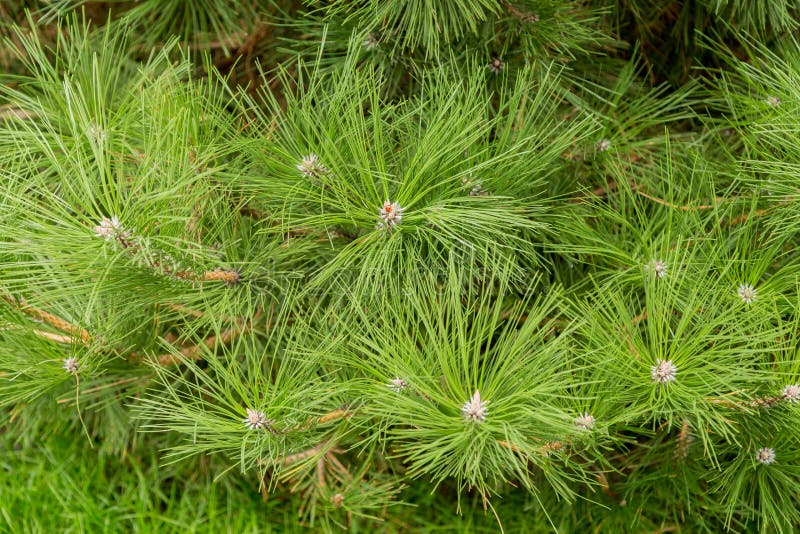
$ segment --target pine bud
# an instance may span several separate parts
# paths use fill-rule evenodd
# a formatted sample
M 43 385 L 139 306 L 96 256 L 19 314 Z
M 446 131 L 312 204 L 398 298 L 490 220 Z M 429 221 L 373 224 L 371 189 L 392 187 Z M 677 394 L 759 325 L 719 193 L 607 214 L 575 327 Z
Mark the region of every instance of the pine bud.
M 664 360 L 658 359 L 655 366 L 651 366 L 651 376 L 653 381 L 659 384 L 665 384 L 676 379 L 676 374 L 678 370 L 671 360 Z
M 381 220 L 378 224 L 378 228 L 388 231 L 401 222 L 403 212 L 406 208 L 401 207 L 398 202 L 391 203 L 388 199 L 378 213 Z
M 660 260 L 652 260 L 648 267 L 649 269 L 655 277 L 660 279 L 665 277 L 668 269 L 667 265 L 664 261 Z
M 77 374 L 79 368 L 79 364 L 77 358 L 71 357 L 63 360 L 63 368 L 70 374 Z
M 610 140 L 608 139 L 602 139 L 598 144 L 598 151 L 603 152 L 604 152 L 610 149 L 612 144 Z
M 388 388 L 397 393 L 399 393 L 406 389 L 408 386 L 406 381 L 398 377 L 389 381 L 387 385 Z
M 758 450 L 756 456 L 757 461 L 765 465 L 771 464 L 775 462 L 776 457 L 774 449 L 765 447 Z
M 487 66 L 487 67 L 492 73 L 497 74 L 502 71 L 505 65 L 502 59 L 498 57 L 494 57 Z
M 775 96 L 771 95 L 766 98 L 766 102 L 769 106 L 773 107 L 777 107 L 780 106 L 782 102 L 781 102 L 780 98 L 779 98 Z
M 574 421 L 575 426 L 580 429 L 585 431 L 589 431 L 593 429 L 595 425 L 596 421 L 594 416 L 587 413 L 581 413 Z
M 474 423 L 484 421 L 488 413 L 487 405 L 490 401 L 482 401 L 480 395 L 479 391 L 476 390 L 471 399 L 465 402 L 461 408 L 462 414 L 466 421 Z
M 99 145 L 104 143 L 106 138 L 106 134 L 104 130 L 100 127 L 93 124 L 87 130 L 87 135 L 94 143 Z
M 295 166 L 305 178 L 317 178 L 329 172 L 328 169 L 320 163 L 317 155 L 313 153 L 303 157 L 300 163 Z
M 465 188 L 470 188 L 469 196 L 477 197 L 478 196 L 484 197 L 489 195 L 488 191 L 484 190 L 481 180 L 474 180 L 470 178 L 464 177 L 461 181 Z
M 251 430 L 259 430 L 268 428 L 272 423 L 265 415 L 263 412 L 246 408 L 247 417 L 242 421 L 247 428 Z
M 372 50 L 377 47 L 379 43 L 377 37 L 372 33 L 367 35 L 362 44 L 368 50 Z
M 794 403 L 798 402 L 800 399 L 800 385 L 796 384 L 791 384 L 784 387 L 782 391 L 782 397 L 789 402 Z
M 94 227 L 95 236 L 104 238 L 106 241 L 118 239 L 119 238 L 126 239 L 131 236 L 129 234 L 116 216 L 109 218 L 104 216 L 100 221 L 98 225 Z
M 737 293 L 739 297 L 745 304 L 749 304 L 756 300 L 757 292 L 755 288 L 750 284 L 742 284 L 737 288 Z

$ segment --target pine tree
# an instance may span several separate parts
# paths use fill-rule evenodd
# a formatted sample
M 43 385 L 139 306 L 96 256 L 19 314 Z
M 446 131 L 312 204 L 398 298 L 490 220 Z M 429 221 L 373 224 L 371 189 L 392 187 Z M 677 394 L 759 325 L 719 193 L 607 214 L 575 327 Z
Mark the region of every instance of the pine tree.
M 800 395 L 796 149 L 800 44 L 793 36 L 798 6 L 785 2 L 624 2 L 449 0 L 434 2 L 145 1 L 104 3 L 66 1 L 6 3 L 0 53 L 0 418 L 5 479 L 0 485 L 0 522 L 7 531 L 276 531 L 739 532 L 794 532 L 800 524 Z

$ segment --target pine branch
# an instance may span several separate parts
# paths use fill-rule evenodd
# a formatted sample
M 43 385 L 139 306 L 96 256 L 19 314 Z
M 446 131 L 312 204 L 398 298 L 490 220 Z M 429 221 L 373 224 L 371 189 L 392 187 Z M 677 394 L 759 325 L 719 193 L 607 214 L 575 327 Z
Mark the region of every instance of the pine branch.
M 67 344 L 72 344 L 76 342 L 76 339 L 70 335 L 58 334 L 53 333 L 39 330 L 33 330 L 33 333 L 38 336 L 47 339 L 56 343 Z
M 104 219 L 96 229 L 98 235 L 108 238 L 112 238 L 133 255 L 143 257 L 148 266 L 153 269 L 159 270 L 180 279 L 190 281 L 219 281 L 229 285 L 234 285 L 240 283 L 240 274 L 234 270 L 224 270 L 220 268 L 210 271 L 198 273 L 191 270 L 179 269 L 167 264 L 163 260 L 149 252 L 136 238 L 126 231 L 113 219 Z
M 774 395 L 754 398 L 754 399 L 744 401 L 725 399 L 727 398 L 713 398 L 708 400 L 713 404 L 725 406 L 725 407 L 742 411 L 748 411 L 752 409 L 770 409 L 782 402 L 787 402 L 792 403 L 797 402 L 797 394 L 785 392 L 780 395 Z
M 356 410 L 342 409 L 337 409 L 318 417 L 309 418 L 306 422 L 286 429 L 284 432 L 289 432 L 304 431 L 314 427 L 323 425 L 328 423 L 350 418 L 357 413 Z
M 522 21 L 527 23 L 531 23 L 538 22 L 539 18 L 537 14 L 522 11 L 511 3 L 509 2 L 505 2 L 504 5 L 509 12 L 514 16 L 518 18 Z
M 38 321 L 48 324 L 70 336 L 70 343 L 75 337 L 83 344 L 89 345 L 92 340 L 92 336 L 88 331 L 65 320 L 51 313 L 31 306 L 26 303 L 24 299 L 17 299 L 13 297 L 7 296 L 4 298 L 22 312 Z M 64 338 L 54 334 L 46 334 L 43 332 L 37 334 L 52 340 L 60 340 Z

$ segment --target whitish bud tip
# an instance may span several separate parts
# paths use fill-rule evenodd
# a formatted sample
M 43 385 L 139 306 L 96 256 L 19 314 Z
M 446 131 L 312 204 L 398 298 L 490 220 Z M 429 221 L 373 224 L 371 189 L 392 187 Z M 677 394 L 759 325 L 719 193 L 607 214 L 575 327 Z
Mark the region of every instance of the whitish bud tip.
M 76 374 L 79 368 L 79 364 L 77 358 L 71 357 L 63 360 L 63 368 L 70 374 Z
M 581 413 L 574 421 L 575 426 L 582 430 L 589 431 L 593 429 L 595 425 L 596 421 L 595 417 L 593 415 L 586 413 Z
M 242 421 L 247 428 L 251 430 L 259 430 L 264 429 L 270 426 L 271 422 L 263 412 L 247 408 L 246 411 L 247 417 Z
M 480 392 L 476 390 L 471 398 L 463 404 L 461 409 L 464 419 L 468 422 L 476 423 L 485 421 L 488 411 L 487 406 L 489 402 L 488 400 L 481 400 Z
M 504 61 L 498 57 L 494 57 L 489 63 L 487 67 L 491 72 L 496 74 L 502 71 L 505 66 Z
M 405 390 L 408 386 L 406 381 L 398 377 L 397 377 L 389 381 L 387 387 L 393 391 L 399 393 Z
M 321 164 L 317 155 L 312 153 L 303 157 L 300 163 L 295 166 L 305 178 L 315 178 L 325 174 L 329 171 L 325 166 Z
M 379 42 L 375 34 L 369 33 L 365 38 L 362 44 L 366 49 L 371 50 L 375 49 L 379 44 Z
M 127 238 L 129 234 L 116 216 L 109 217 L 103 217 L 93 229 L 96 237 L 100 237 L 108 241 L 122 237 L 123 238 Z
M 737 293 L 739 297 L 745 304 L 749 304 L 756 300 L 757 294 L 757 290 L 750 284 L 742 284 L 737 288 Z
M 782 397 L 786 400 L 793 403 L 800 401 L 800 385 L 796 384 L 791 384 L 785 386 L 782 391 Z
M 654 382 L 660 384 L 665 384 L 675 380 L 678 369 L 671 360 L 662 360 L 658 359 L 655 365 L 651 367 L 651 377 Z
M 757 451 L 756 456 L 757 461 L 762 464 L 767 465 L 771 464 L 775 462 L 776 457 L 774 449 L 765 447 L 766 448 L 761 448 Z
M 653 276 L 660 279 L 665 277 L 667 273 L 668 268 L 666 262 L 659 260 L 653 260 L 648 266 L 648 268 L 651 272 Z
M 403 213 L 405 209 L 399 205 L 399 202 L 391 202 L 387 199 L 379 211 L 379 217 L 381 220 L 378 224 L 378 228 L 386 230 L 390 230 L 401 222 Z

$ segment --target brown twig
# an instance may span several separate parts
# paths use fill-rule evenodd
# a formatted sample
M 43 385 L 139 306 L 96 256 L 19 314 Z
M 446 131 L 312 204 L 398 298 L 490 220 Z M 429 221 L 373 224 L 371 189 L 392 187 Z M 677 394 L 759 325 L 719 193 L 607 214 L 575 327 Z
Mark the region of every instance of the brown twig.
M 198 318 L 203 317 L 204 313 L 198 310 L 192 309 L 180 304 L 176 303 L 165 304 L 166 306 L 173 310 Z
M 318 480 L 324 487 L 325 483 L 324 476 L 326 469 L 325 462 L 330 462 L 339 472 L 343 476 L 347 478 L 352 478 L 352 476 L 344 465 L 336 458 L 334 453 L 340 453 L 343 451 L 335 447 L 335 444 L 326 441 L 301 452 L 286 456 L 282 462 L 285 466 L 296 463 L 302 460 L 310 458 L 318 454 L 322 453 L 315 463 Z
M 66 344 L 72 344 L 78 341 L 74 337 L 64 334 L 58 334 L 50 332 L 38 330 L 33 330 L 33 333 L 38 336 L 49 340 L 57 343 Z
M 730 226 L 742 223 L 749 219 L 751 217 L 760 217 L 769 213 L 769 209 L 760 209 L 753 212 L 744 214 L 729 221 L 728 224 Z
M 221 281 L 229 285 L 232 285 L 238 283 L 240 279 L 240 275 L 237 271 L 217 269 L 218 270 L 208 271 L 199 275 L 188 271 L 175 274 L 179 277 L 186 274 L 188 278 L 192 278 L 199 281 Z
M 290 455 L 285 457 L 283 461 L 284 464 L 290 464 L 310 457 L 320 452 L 322 448 L 327 444 L 325 443 L 321 443 L 304 451 Z
M 338 409 L 323 416 L 317 419 L 316 423 L 317 425 L 336 420 L 344 418 L 350 417 L 354 412 L 344 409 Z
M 675 452 L 675 458 L 681 460 L 687 457 L 688 449 L 692 439 L 690 432 L 690 424 L 688 419 L 684 419 L 682 422 L 682 426 L 677 438 L 677 446 Z
M 91 341 L 91 336 L 88 331 L 69 322 L 53 314 L 37 309 L 26 306 L 22 308 L 23 312 L 64 332 L 78 337 L 82 341 L 87 343 Z
M 537 448 L 531 451 L 528 451 L 521 446 L 504 440 L 497 440 L 497 442 L 500 446 L 512 451 L 522 453 L 535 452 L 547 456 L 554 452 L 558 452 L 563 450 L 567 447 L 566 443 L 558 441 L 552 441 L 546 442 Z
M 151 256 L 144 259 L 151 268 L 160 269 L 167 274 L 172 275 L 180 279 L 190 281 L 221 281 L 228 285 L 235 285 L 240 281 L 241 277 L 237 270 L 224 270 L 220 268 L 210 271 L 199 273 L 189 270 L 176 271 L 169 265 L 165 265 L 162 261 Z M 141 245 L 128 235 L 117 235 L 116 240 L 124 249 L 129 250 L 135 254 L 140 254 L 144 251 Z
M 541 447 L 540 452 L 545 455 L 548 455 L 554 452 L 559 452 L 564 451 L 567 445 L 563 442 L 556 441 L 552 441 L 546 443 Z
M 518 445 L 515 444 L 504 440 L 498 440 L 498 442 L 497 442 L 500 446 L 510 450 L 514 452 L 525 452 L 523 448 Z
M 304 429 L 334 421 L 351 417 L 356 412 L 346 409 L 338 409 L 316 418 L 312 418 L 308 420 L 303 428 Z
M 201 342 L 191 346 L 183 347 L 178 350 L 178 354 L 166 353 L 158 356 L 154 359 L 158 364 L 166 366 L 178 364 L 185 359 L 194 360 L 198 360 L 202 358 L 202 354 L 204 350 L 212 350 L 218 345 L 228 345 L 237 337 L 249 332 L 252 327 L 253 322 L 263 315 L 263 310 L 259 310 L 250 318 L 240 318 L 236 320 L 236 325 L 225 330 L 218 335 L 210 335 Z M 138 353 L 132 353 L 127 357 L 132 361 L 147 361 L 146 357 Z M 169 336 L 173 335 L 168 333 L 164 338 L 168 342 L 172 343 Z
M 9 105 L 0 106 L 0 120 L 9 119 L 14 119 L 25 120 L 39 117 L 38 113 L 18 108 L 13 107 Z
M 348 418 L 354 415 L 356 410 L 343 409 L 337 409 L 318 417 L 313 417 L 306 420 L 305 423 L 298 423 L 279 432 L 285 434 L 292 432 L 308 430 L 312 427 L 339 420 Z
M 786 399 L 786 395 L 782 394 L 782 395 L 759 397 L 749 401 L 738 401 L 721 398 L 708 399 L 713 404 L 717 404 L 725 406 L 732 409 L 743 410 L 758 408 L 762 408 L 766 409 L 774 407 L 782 401 Z
M 201 359 L 203 351 L 215 348 L 218 344 L 227 345 L 231 343 L 233 339 L 247 332 L 251 327 L 249 323 L 229 328 L 225 330 L 219 335 L 211 335 L 204 339 L 201 343 L 180 349 L 178 354 L 167 353 L 161 355 L 156 358 L 157 364 L 165 366 L 174 365 L 179 363 L 185 359 L 193 360 L 197 360 Z
M 326 452 L 325 458 L 331 463 L 345 480 L 350 480 L 354 477 L 352 475 L 346 467 L 335 455 L 333 450 Z
M 55 315 L 40 309 L 30 306 L 22 299 L 16 299 L 13 297 L 6 297 L 6 300 L 14 305 L 22 312 L 38 321 L 45 323 L 71 336 L 79 339 L 84 344 L 89 344 L 92 338 L 88 331 L 65 320 Z M 37 335 L 41 335 L 54 340 L 61 338 L 55 335 L 37 331 Z M 68 342 L 72 342 L 71 338 Z
M 507 10 L 514 16 L 520 19 L 524 22 L 530 23 L 537 22 L 539 19 L 538 15 L 529 12 L 525 12 L 521 10 L 509 2 L 504 3 Z
M 316 471 L 317 477 L 318 487 L 326 487 L 325 472 L 325 457 L 323 456 L 318 459 L 316 467 Z
M 606 473 L 597 469 L 593 467 L 592 469 L 595 471 L 597 480 L 602 492 L 606 495 L 613 498 L 617 498 L 617 493 L 611 489 L 608 477 Z

